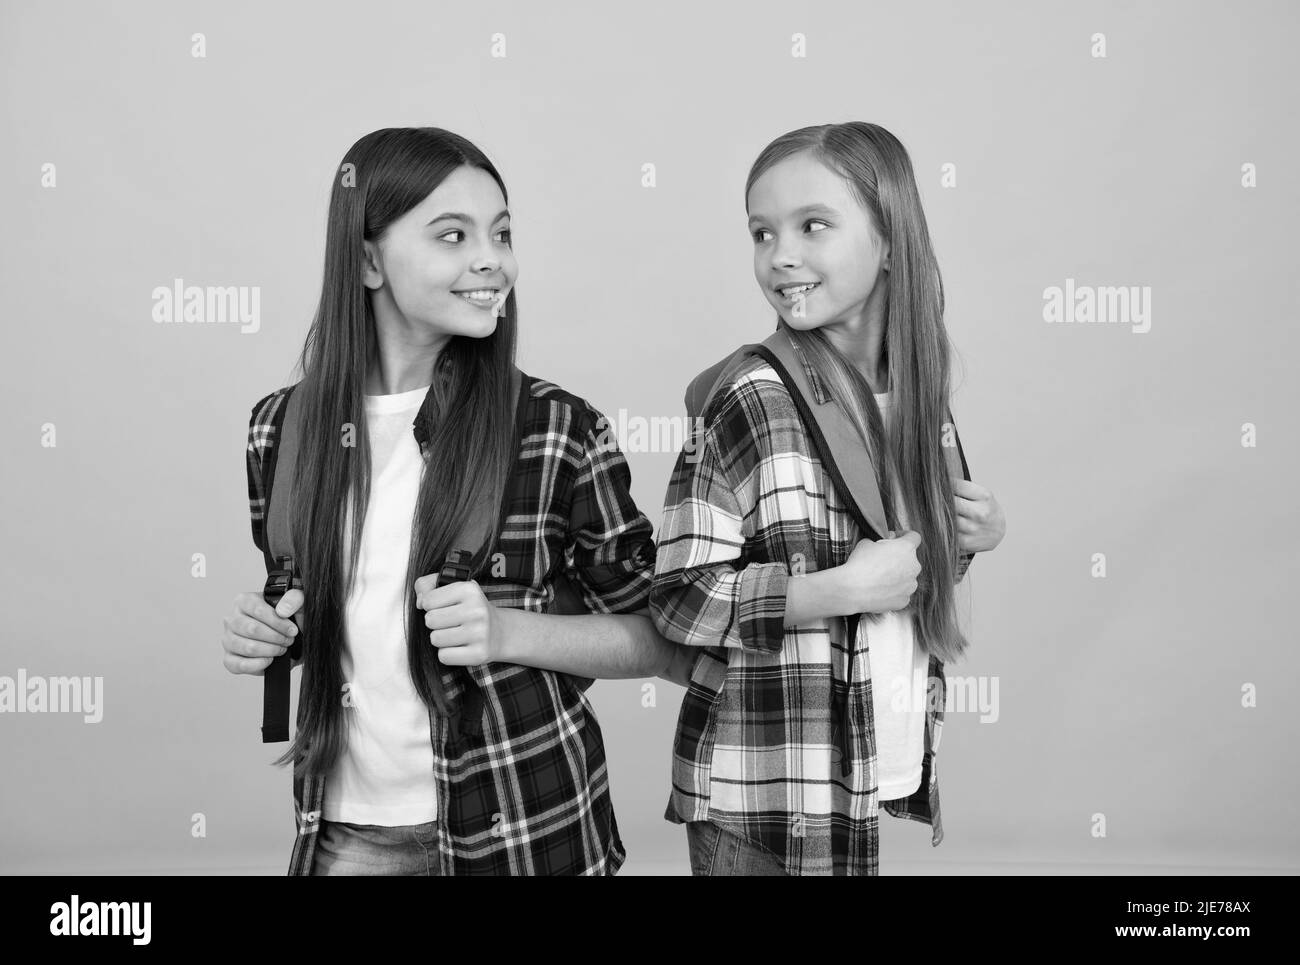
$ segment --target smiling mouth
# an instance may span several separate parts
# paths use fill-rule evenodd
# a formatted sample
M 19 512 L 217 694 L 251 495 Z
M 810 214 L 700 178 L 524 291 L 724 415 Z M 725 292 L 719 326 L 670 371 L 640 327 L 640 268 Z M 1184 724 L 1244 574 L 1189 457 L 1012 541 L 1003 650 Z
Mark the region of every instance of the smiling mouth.
M 458 291 L 453 292 L 464 299 L 476 303 L 487 303 L 496 299 L 499 294 L 499 289 L 490 288 L 472 290 Z
M 815 283 L 803 283 L 790 285 L 780 286 L 775 290 L 783 299 L 790 300 L 807 295 L 820 286 L 819 282 Z

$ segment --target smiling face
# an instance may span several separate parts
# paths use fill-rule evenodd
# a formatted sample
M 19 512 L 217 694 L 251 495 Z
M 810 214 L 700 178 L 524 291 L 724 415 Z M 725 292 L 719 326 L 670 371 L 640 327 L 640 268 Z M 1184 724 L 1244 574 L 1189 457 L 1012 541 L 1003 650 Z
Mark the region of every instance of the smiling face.
M 887 301 L 889 249 L 845 180 L 806 152 L 783 159 L 763 173 L 754 183 L 748 195 L 749 226 L 754 246 L 754 274 L 765 296 L 791 328 L 802 331 L 832 326 L 856 333 L 874 319 L 881 323 Z
M 505 300 L 517 278 L 518 266 L 511 246 L 510 219 L 501 190 L 488 171 L 464 165 L 453 172 L 418 205 L 390 224 L 377 243 L 365 241 L 367 264 L 365 280 L 380 325 L 395 325 L 411 335 L 487 337 L 495 331 L 498 314 L 503 313 Z

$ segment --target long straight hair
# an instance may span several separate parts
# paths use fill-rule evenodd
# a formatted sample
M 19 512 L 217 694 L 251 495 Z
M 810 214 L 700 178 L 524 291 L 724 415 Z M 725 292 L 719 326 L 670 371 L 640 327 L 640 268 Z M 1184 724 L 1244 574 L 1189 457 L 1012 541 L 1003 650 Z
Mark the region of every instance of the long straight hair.
M 291 503 L 291 526 L 305 593 L 301 697 L 295 738 L 276 766 L 300 759 L 309 771 L 329 770 L 343 751 L 351 715 L 344 715 L 342 667 L 346 603 L 354 583 L 370 486 L 370 456 L 363 383 L 378 351 L 374 317 L 365 286 L 363 240 L 378 242 L 390 224 L 419 204 L 459 167 L 470 166 L 490 173 L 508 202 L 505 183 L 487 156 L 467 139 L 433 127 L 380 129 L 359 139 L 344 155 L 330 197 L 321 295 L 300 358 L 299 454 Z M 412 591 L 416 577 L 438 572 L 462 525 L 482 499 L 499 508 L 512 462 L 512 372 L 515 365 L 517 301 L 513 287 L 492 335 L 485 338 L 451 337 L 428 374 L 431 388 L 416 420 L 427 427 L 428 439 L 414 517 L 405 596 L 408 667 L 415 688 L 426 705 L 443 716 L 450 711 L 444 691 L 452 674 L 439 663 Z M 486 543 L 475 549 L 473 576 L 478 574 L 497 535 L 495 523 Z
M 952 486 L 942 444 L 950 393 L 950 343 L 944 323 L 944 296 L 940 270 L 934 254 L 909 155 L 897 138 L 884 128 L 864 121 L 806 127 L 787 133 L 766 146 L 752 166 L 745 187 L 746 209 L 751 188 L 764 172 L 786 158 L 805 152 L 845 179 L 890 248 L 884 352 L 895 404 L 889 426 L 884 426 L 870 383 L 819 329 L 799 332 L 777 319 L 827 381 L 870 452 L 888 523 L 896 531 L 900 528 L 893 498 L 895 478 L 902 494 L 910 527 L 921 535 L 919 558 L 922 568 L 913 602 L 917 640 L 925 652 L 946 661 L 961 655 L 969 647 L 956 618 L 954 586 L 959 550 Z

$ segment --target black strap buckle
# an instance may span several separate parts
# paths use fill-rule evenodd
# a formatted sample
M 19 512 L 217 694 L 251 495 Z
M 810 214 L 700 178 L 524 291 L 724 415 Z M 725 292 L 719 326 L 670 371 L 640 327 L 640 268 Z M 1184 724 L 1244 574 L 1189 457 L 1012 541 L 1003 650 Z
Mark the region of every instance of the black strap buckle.
M 264 689 L 262 739 L 264 744 L 289 741 L 290 675 L 293 660 L 302 656 L 302 634 L 298 633 L 287 652 L 273 659 L 264 674 Z M 296 573 L 294 560 L 287 556 L 276 557 L 276 568 L 269 571 L 263 592 L 264 601 L 274 608 L 294 584 Z

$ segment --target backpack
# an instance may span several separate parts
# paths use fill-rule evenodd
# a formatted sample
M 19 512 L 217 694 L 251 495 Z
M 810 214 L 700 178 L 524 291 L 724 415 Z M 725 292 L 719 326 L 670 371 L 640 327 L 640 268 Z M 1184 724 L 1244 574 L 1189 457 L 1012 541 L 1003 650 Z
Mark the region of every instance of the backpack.
M 292 537 L 290 507 L 299 450 L 299 383 L 291 386 L 273 418 L 275 444 L 262 474 L 265 499 L 265 558 L 267 573 L 263 597 L 273 608 L 290 588 L 304 588 Z M 293 662 L 302 658 L 304 639 L 300 632 L 286 653 L 274 658 L 264 673 L 262 743 L 289 741 L 290 679 Z M 477 549 L 495 534 L 500 509 L 480 499 L 459 533 L 440 572 L 439 585 L 469 578 L 468 562 Z M 453 742 L 458 742 L 460 733 L 476 732 L 480 726 L 484 700 L 480 687 L 465 667 L 446 668 L 462 675 L 465 682 L 464 698 L 449 720 Z M 580 590 L 562 570 L 554 584 L 554 599 L 546 613 L 583 614 L 590 612 Z M 523 390 L 523 372 L 512 366 L 512 410 L 515 414 L 515 453 L 520 449 L 529 393 Z M 422 450 L 430 437 L 423 407 L 412 428 Z M 586 690 L 593 682 L 592 678 L 574 677 L 580 690 Z
M 745 345 L 699 374 L 688 386 L 684 401 L 692 424 L 703 415 L 714 396 L 733 376 L 748 355 L 759 355 L 772 367 L 788 391 L 816 453 L 864 537 L 875 541 L 890 533 L 872 461 L 847 413 L 832 400 L 819 404 L 791 337 L 780 327 L 761 343 Z M 842 775 L 847 776 L 851 770 L 847 745 L 849 708 L 845 686 L 839 685 L 833 699 L 833 741 L 840 751 Z M 956 445 L 943 447 L 949 475 L 971 478 L 950 408 L 947 412 Z M 860 615 L 845 616 L 848 666 L 852 665 Z

